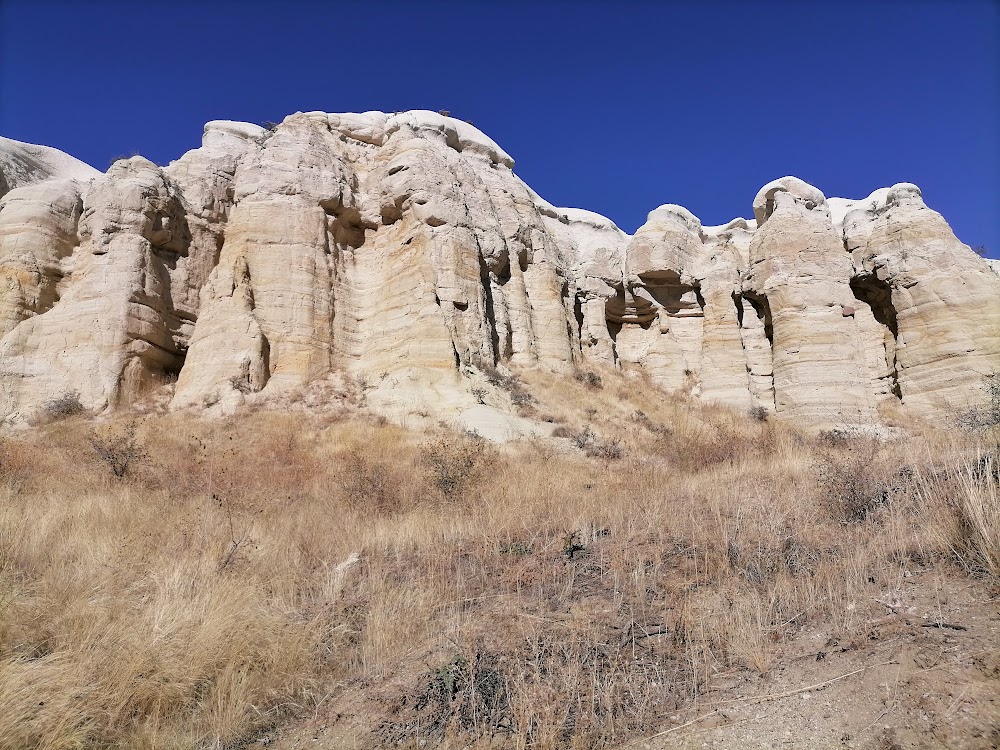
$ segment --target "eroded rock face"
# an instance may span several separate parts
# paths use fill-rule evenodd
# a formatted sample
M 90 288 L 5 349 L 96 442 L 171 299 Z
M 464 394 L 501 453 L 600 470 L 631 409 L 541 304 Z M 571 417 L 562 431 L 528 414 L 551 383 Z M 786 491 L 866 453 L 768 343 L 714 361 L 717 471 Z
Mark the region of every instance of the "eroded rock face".
M 271 130 L 225 120 L 206 124 L 202 145 L 163 169 L 139 157 L 117 162 L 103 176 L 58 151 L 0 140 L 0 337 L 0 410 L 7 423 L 27 420 L 53 400 L 73 393 L 95 411 L 128 405 L 148 389 L 176 379 L 171 406 L 216 412 L 271 399 L 286 399 L 336 372 L 361 382 L 368 406 L 406 424 L 445 417 L 499 438 L 534 430 L 495 386 L 508 365 L 568 372 L 575 367 L 613 367 L 648 375 L 662 387 L 742 409 L 753 407 L 807 424 L 871 424 L 902 412 L 939 417 L 982 402 L 982 378 L 1000 366 L 1000 274 L 958 241 L 940 215 L 927 208 L 914 185 L 895 185 L 861 200 L 828 199 L 817 189 L 790 176 L 765 185 L 753 202 L 754 218 L 708 228 L 682 206 L 661 205 L 631 238 L 601 215 L 549 205 L 515 175 L 511 156 L 469 124 L 426 111 L 398 113 L 296 113 Z
M 753 204 L 759 226 L 749 247 L 750 265 L 743 279 L 743 294 L 768 311 L 771 330 L 773 385 L 777 412 L 807 423 L 874 423 L 877 417 L 870 391 L 871 381 L 863 355 L 864 346 L 853 316 L 856 307 L 850 285 L 851 261 L 832 222 L 825 197 L 817 190 L 791 177 L 779 184 L 773 183 L 762 190 Z
M 925 206 L 919 189 L 913 184 L 897 184 L 866 204 L 856 208 L 845 216 L 845 243 L 855 262 L 852 285 L 884 329 L 884 350 L 891 387 L 907 406 L 923 414 L 945 417 L 983 402 L 983 378 L 1000 369 L 1000 278 L 993 274 L 988 263 L 959 241 L 941 215 Z

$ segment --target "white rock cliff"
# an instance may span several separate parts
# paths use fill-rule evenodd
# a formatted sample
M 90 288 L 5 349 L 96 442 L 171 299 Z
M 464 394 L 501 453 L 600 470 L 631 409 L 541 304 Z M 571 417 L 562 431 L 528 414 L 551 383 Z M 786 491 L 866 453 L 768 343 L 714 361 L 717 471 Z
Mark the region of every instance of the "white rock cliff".
M 767 184 L 753 200 L 754 218 L 708 228 L 682 206 L 661 205 L 631 238 L 599 214 L 550 206 L 516 176 L 513 161 L 495 142 L 465 122 L 426 111 L 399 113 L 297 113 L 271 129 L 220 120 L 206 124 L 203 144 L 163 169 L 140 157 L 117 161 L 105 175 L 56 150 L 0 138 L 0 417 L 8 424 L 28 421 L 54 401 L 72 394 L 95 413 L 122 407 L 174 381 L 171 408 L 229 412 L 251 403 L 289 397 L 336 372 L 364 383 L 368 406 L 401 422 L 443 416 L 496 435 L 528 432 L 534 427 L 497 399 L 483 400 L 481 386 L 509 368 L 609 367 L 646 374 L 661 387 L 743 409 L 754 407 L 809 425 L 872 425 L 901 414 L 938 419 L 954 416 L 985 402 L 984 378 L 1000 369 L 1000 274 L 959 240 L 913 185 L 897 184 L 859 201 L 831 198 L 792 176 Z

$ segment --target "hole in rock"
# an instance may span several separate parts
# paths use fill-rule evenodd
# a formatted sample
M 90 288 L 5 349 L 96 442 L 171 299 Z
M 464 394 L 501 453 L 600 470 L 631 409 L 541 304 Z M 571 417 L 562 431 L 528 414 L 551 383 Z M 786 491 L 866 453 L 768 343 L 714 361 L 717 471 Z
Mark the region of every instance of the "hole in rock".
M 173 361 L 164 366 L 162 371 L 164 379 L 168 382 L 177 382 L 186 360 L 187 349 L 183 348 L 178 353 Z
M 373 223 L 363 220 L 357 208 L 340 206 L 339 202 L 335 205 L 331 202 L 321 203 L 328 215 L 327 224 L 328 231 L 335 244 L 357 249 L 365 244 L 365 230 L 378 228 Z
M 574 303 L 574 316 L 576 320 L 578 331 L 582 339 L 583 334 L 584 316 L 582 310 L 582 304 L 579 296 L 576 296 Z
M 773 329 L 772 318 L 769 304 L 765 296 L 748 293 L 744 293 L 743 298 L 747 300 L 756 313 L 759 320 L 763 323 L 765 336 L 772 349 L 774 344 L 773 337 Z
M 493 296 L 493 286 L 489 270 L 486 261 L 480 253 L 479 257 L 481 284 L 484 294 L 484 304 L 487 324 L 490 333 L 493 356 L 493 364 L 497 363 L 501 357 L 499 333 L 497 328 L 496 315 Z
M 898 336 L 898 327 L 897 312 L 892 303 L 891 286 L 872 275 L 852 279 L 850 286 L 856 299 L 868 305 L 875 319 L 884 328 L 883 350 L 890 392 L 898 399 L 903 400 L 898 378 L 898 371 L 896 355 L 896 347 Z

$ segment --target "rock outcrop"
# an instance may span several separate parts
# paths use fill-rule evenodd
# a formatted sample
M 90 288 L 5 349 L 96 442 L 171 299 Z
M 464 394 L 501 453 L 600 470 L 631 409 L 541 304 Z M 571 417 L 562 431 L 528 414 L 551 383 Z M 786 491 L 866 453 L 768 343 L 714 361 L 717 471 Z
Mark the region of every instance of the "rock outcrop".
M 140 157 L 117 161 L 104 175 L 55 150 L 0 139 L 0 412 L 7 423 L 29 420 L 56 399 L 74 395 L 93 412 L 122 407 L 173 380 L 172 408 L 229 412 L 247 403 L 289 398 L 336 372 L 362 383 L 367 405 L 400 421 L 447 417 L 498 436 L 534 429 L 495 387 L 509 367 L 569 372 L 575 367 L 606 367 L 646 374 L 663 388 L 743 409 L 754 407 L 810 425 L 869 424 L 904 413 L 941 419 L 984 402 L 983 378 L 1000 368 L 1000 275 L 954 236 L 944 219 L 924 205 L 917 187 L 904 184 L 877 191 L 862 201 L 831 198 L 792 176 L 767 184 L 753 201 L 754 218 L 708 228 L 682 206 L 661 205 L 631 238 L 602 215 L 549 205 L 515 175 L 512 160 L 495 142 L 465 122 L 426 111 L 357 114 L 297 113 L 271 129 L 223 120 L 207 124 L 202 145 L 163 169 Z

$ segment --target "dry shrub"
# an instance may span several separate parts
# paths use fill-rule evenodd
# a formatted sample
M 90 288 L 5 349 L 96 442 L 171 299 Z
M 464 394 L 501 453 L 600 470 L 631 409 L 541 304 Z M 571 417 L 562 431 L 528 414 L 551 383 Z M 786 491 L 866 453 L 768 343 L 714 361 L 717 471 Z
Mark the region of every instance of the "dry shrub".
M 986 432 L 1000 426 L 1000 372 L 993 371 L 984 377 L 982 387 L 986 396 L 987 404 L 969 410 L 958 416 L 956 422 L 959 427 L 971 432 Z
M 427 481 L 446 499 L 455 499 L 463 495 L 471 486 L 483 470 L 487 451 L 486 440 L 475 434 L 452 434 L 440 438 L 422 451 L 422 461 Z
M 731 464 L 748 458 L 752 459 L 758 457 L 772 446 L 773 432 L 767 429 L 767 425 L 762 426 L 757 435 L 749 435 L 732 430 L 728 426 L 714 427 L 710 425 L 682 431 L 675 429 L 655 432 L 652 447 L 656 455 L 683 472 L 692 472 L 724 464 Z
M 71 391 L 46 403 L 42 411 L 45 418 L 50 421 L 68 418 L 84 414 L 86 410 L 80 400 L 79 392 Z
M 474 652 L 468 656 L 457 654 L 440 666 L 421 675 L 412 689 L 398 694 L 388 707 L 389 718 L 383 721 L 375 732 L 380 740 L 390 746 L 398 746 L 416 737 L 442 742 L 448 734 L 476 738 L 512 734 L 514 726 L 507 680 L 497 668 L 497 654 Z
M 873 463 L 873 453 L 864 449 L 848 451 L 839 451 L 833 454 L 823 455 L 817 460 L 816 473 L 824 503 L 835 519 L 843 523 L 862 522 L 871 514 L 888 503 L 890 497 L 889 486 Z M 870 447 L 877 452 L 877 446 L 871 442 Z
M 328 469 L 316 450 L 315 431 L 304 428 L 303 420 L 294 416 L 260 412 L 239 418 L 216 422 L 176 423 L 172 417 L 165 418 L 171 429 L 153 436 L 149 427 L 145 431 L 146 444 L 150 445 L 154 439 L 158 447 L 145 463 L 141 479 L 152 489 L 169 490 L 172 494 L 217 496 L 232 506 L 258 502 L 294 502 L 312 494 Z
M 507 391 L 513 406 L 524 409 L 534 404 L 536 400 L 526 388 L 522 380 L 516 373 L 504 372 L 492 365 L 486 365 L 480 368 L 489 383 L 502 390 Z
M 603 388 L 603 380 L 600 375 L 594 372 L 590 371 L 577 370 L 574 374 L 574 379 L 587 387 L 595 390 Z
M 95 430 L 90 439 L 91 444 L 100 460 L 109 467 L 116 478 L 123 479 L 131 469 L 134 474 L 136 464 L 144 460 L 148 454 L 136 434 L 138 427 L 135 422 L 129 422 L 119 429 L 106 430 L 102 432 Z
M 584 452 L 587 457 L 598 458 L 608 461 L 620 460 L 626 454 L 621 439 L 603 439 L 588 425 L 578 430 L 562 426 L 555 428 L 551 433 L 553 437 L 560 437 L 569 438 L 574 446 Z
M 400 467 L 399 463 L 372 457 L 368 452 L 361 448 L 353 447 L 340 457 L 337 472 L 341 494 L 348 506 L 360 511 L 383 515 L 403 513 L 413 509 L 419 500 L 419 494 L 412 493 L 412 467 Z

